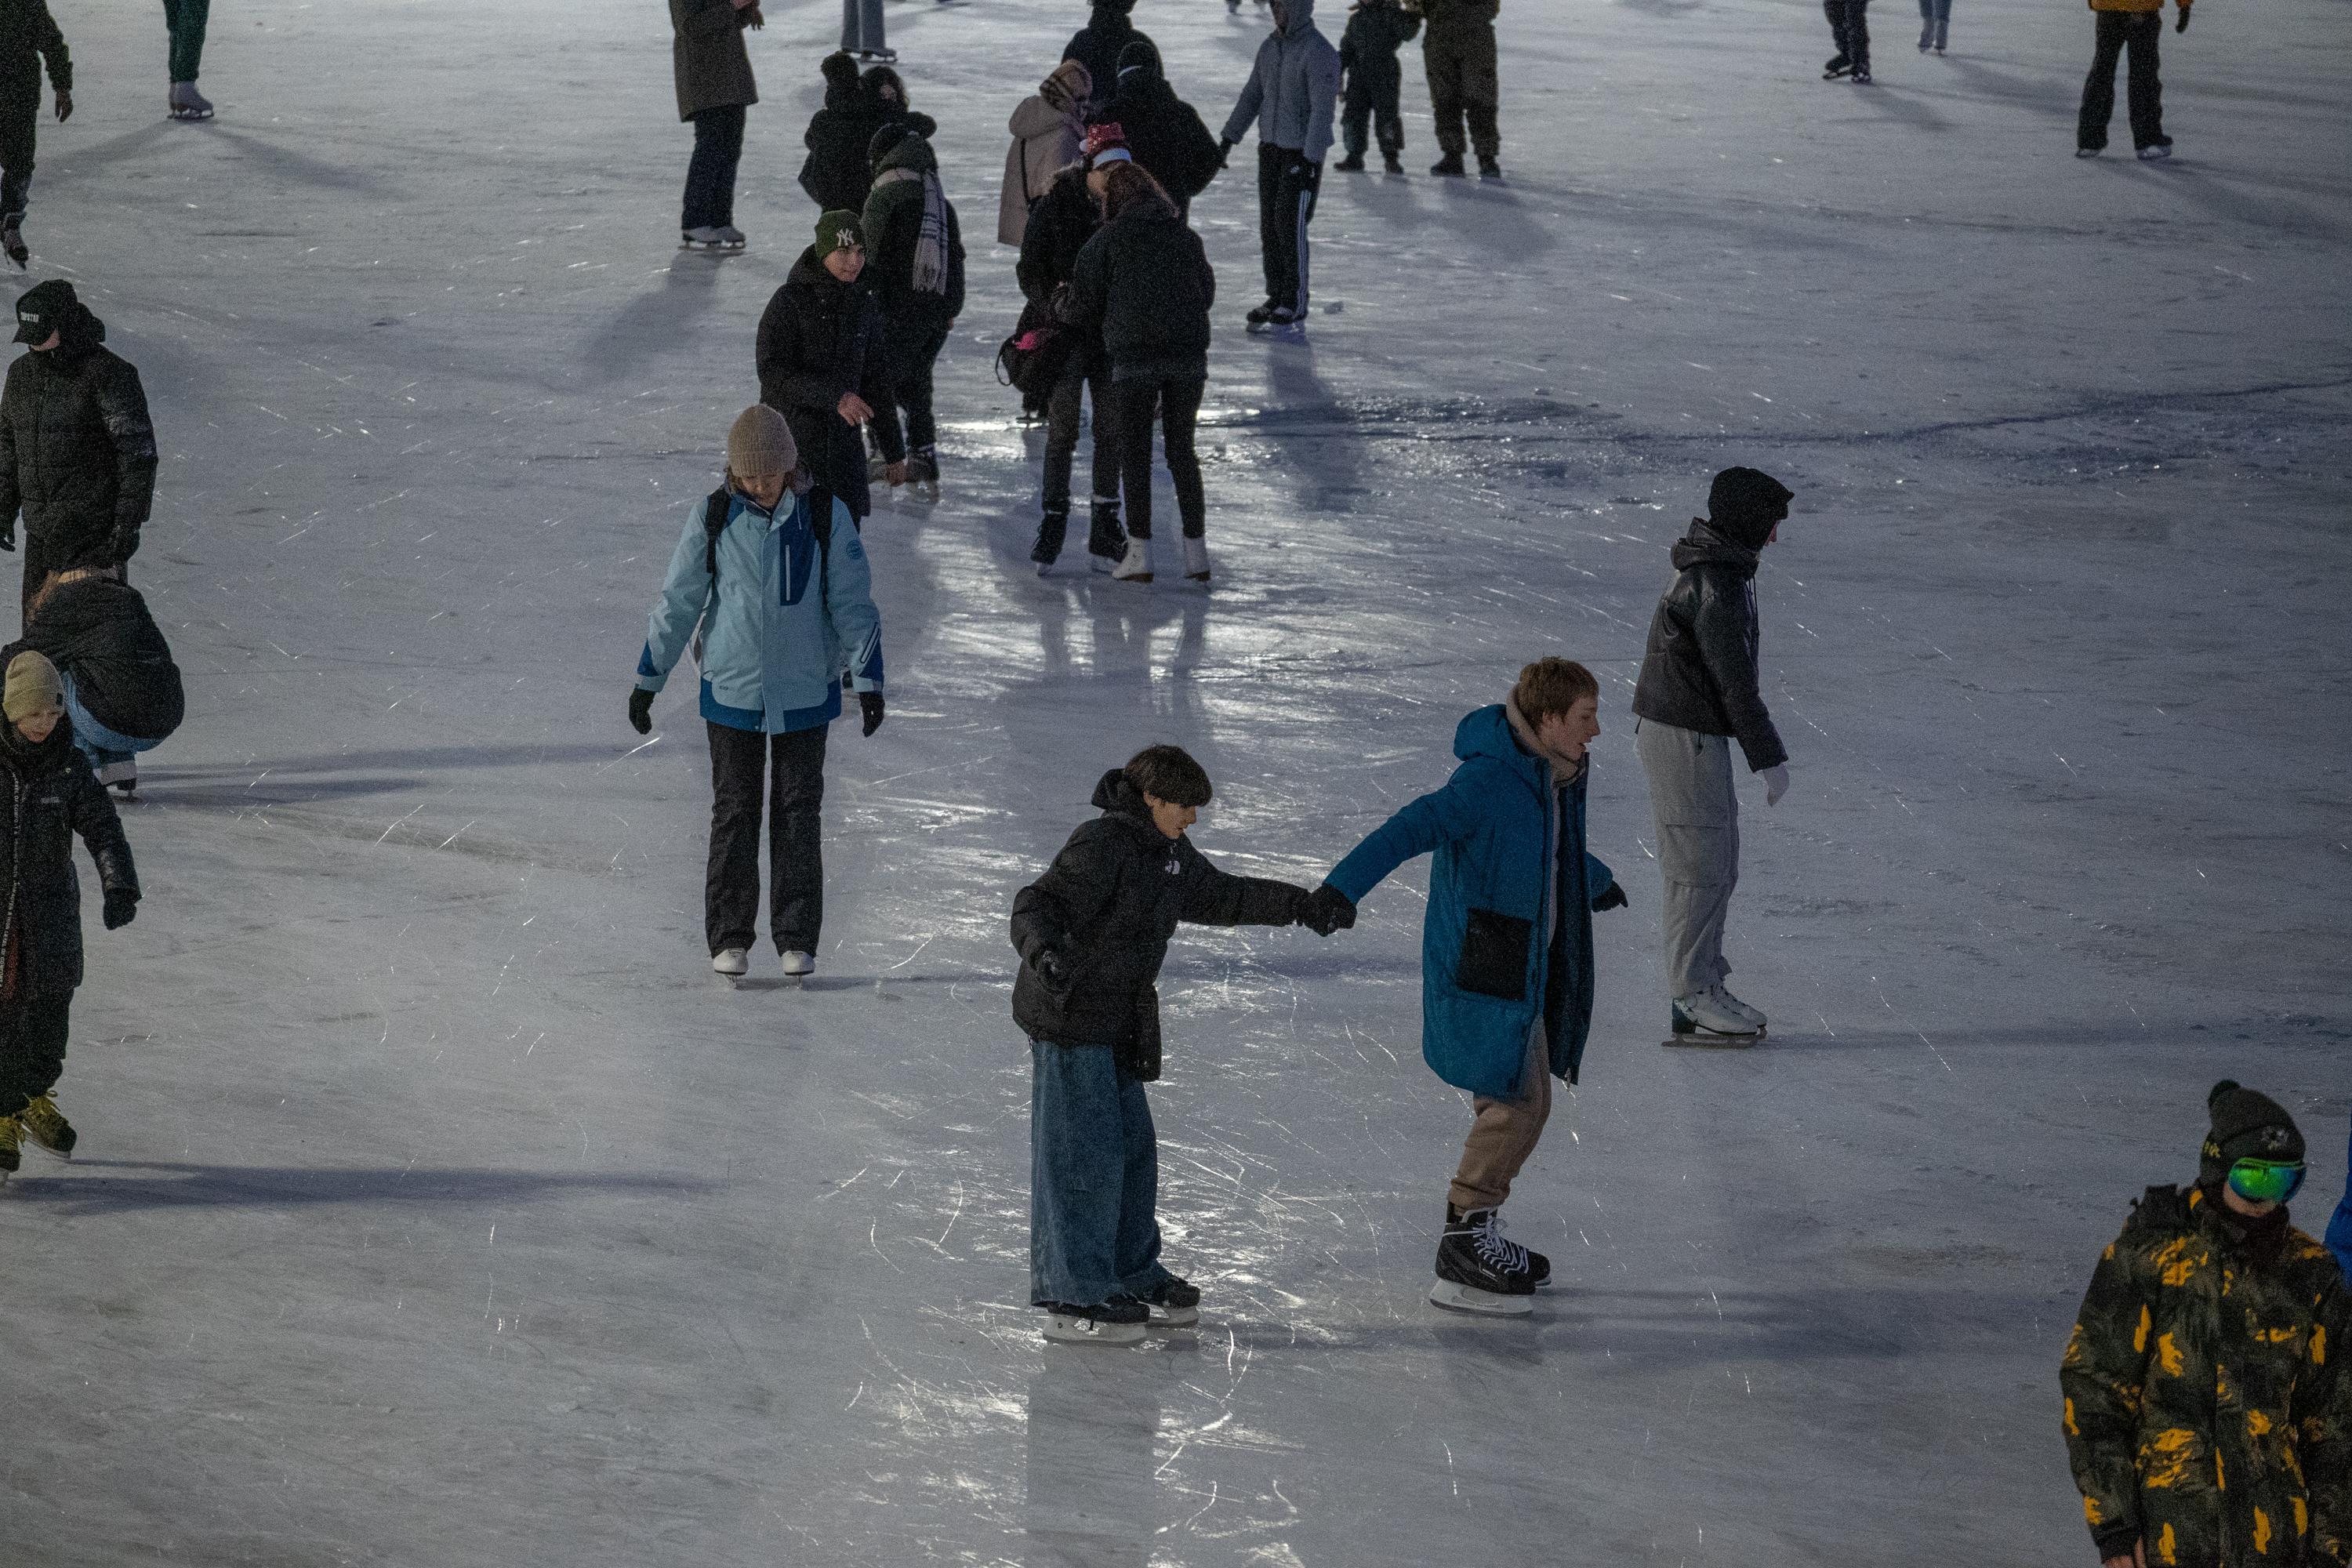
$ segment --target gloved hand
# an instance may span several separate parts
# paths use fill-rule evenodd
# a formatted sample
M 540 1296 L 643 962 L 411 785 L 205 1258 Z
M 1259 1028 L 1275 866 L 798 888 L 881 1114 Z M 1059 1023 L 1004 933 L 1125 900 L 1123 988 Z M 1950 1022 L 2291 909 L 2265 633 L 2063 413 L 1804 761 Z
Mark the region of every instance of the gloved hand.
M 1318 185 L 1321 170 L 1320 163 L 1302 159 L 1290 167 L 1288 175 L 1311 189 Z
M 883 723 L 886 716 L 885 700 L 881 691 L 857 693 L 862 717 L 862 735 L 870 738 Z
M 103 898 L 103 923 L 106 930 L 114 931 L 132 922 L 141 895 L 135 889 L 115 888 L 106 889 Z
M 55 110 L 58 121 L 62 123 L 70 118 L 73 109 L 73 103 L 70 92 L 67 90 L 58 90 L 55 96 Z
M 1033 961 L 1033 966 L 1049 992 L 1057 998 L 1066 996 L 1072 985 L 1072 978 L 1062 957 L 1054 949 L 1045 948 L 1038 951 Z
M 1298 922 L 1320 936 L 1328 937 L 1335 931 L 1352 928 L 1356 920 L 1356 905 L 1330 884 L 1327 881 L 1303 897 L 1297 917 Z
M 1787 791 L 1790 783 L 1788 765 L 1784 763 L 1760 771 L 1766 784 L 1766 802 L 1768 806 L 1775 805 Z
M 13 552 L 16 547 L 16 538 L 14 521 L 0 526 L 0 552 Z
M 1231 139 L 1220 138 L 1218 153 L 1218 166 L 1221 170 L 1228 167 L 1227 159 L 1237 143 Z
M 2186 4 L 2179 7 L 2176 29 L 2176 33 L 2185 33 L 2189 22 L 2190 9 Z
M 1593 912 L 1601 912 L 1627 907 L 1630 902 L 1622 884 L 1612 882 L 1608 889 L 1591 901 L 1591 908 Z
M 651 711 L 655 693 L 642 689 L 635 689 L 630 692 L 628 703 L 628 719 L 635 730 L 641 734 L 649 733 L 652 727 Z

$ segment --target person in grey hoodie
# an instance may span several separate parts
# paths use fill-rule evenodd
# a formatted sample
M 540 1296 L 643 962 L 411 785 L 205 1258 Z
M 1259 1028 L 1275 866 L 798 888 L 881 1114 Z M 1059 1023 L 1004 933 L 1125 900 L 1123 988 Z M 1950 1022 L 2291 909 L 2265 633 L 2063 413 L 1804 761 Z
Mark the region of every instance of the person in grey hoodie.
M 1247 317 L 1252 329 L 1303 323 L 1307 310 L 1309 279 L 1307 226 L 1314 210 L 1324 160 L 1334 140 L 1334 119 L 1341 75 L 1339 53 L 1313 25 L 1314 0 L 1272 0 L 1275 32 L 1260 46 L 1254 69 L 1221 135 L 1221 150 L 1229 153 L 1254 119 L 1258 131 L 1261 236 L 1268 300 Z

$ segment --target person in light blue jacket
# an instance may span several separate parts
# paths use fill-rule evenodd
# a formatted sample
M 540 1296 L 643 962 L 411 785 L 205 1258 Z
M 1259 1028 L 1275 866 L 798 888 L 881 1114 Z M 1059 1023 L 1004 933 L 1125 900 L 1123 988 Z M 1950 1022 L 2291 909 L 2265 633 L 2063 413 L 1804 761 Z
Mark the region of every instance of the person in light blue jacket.
M 1445 787 L 1407 804 L 1340 862 L 1315 895 L 1309 925 L 1349 926 L 1357 902 L 1407 859 L 1434 853 L 1423 931 L 1423 1058 L 1443 1080 L 1474 1096 L 1475 1121 L 1450 1194 L 1431 1299 L 1437 1305 L 1486 1313 L 1527 1313 L 1531 1291 L 1550 1282 L 1549 1259 L 1503 1237 L 1498 1212 L 1549 1115 L 1551 1077 L 1576 1083 L 1594 1005 L 1591 913 L 1627 903 L 1609 868 L 1585 849 L 1586 746 L 1599 733 L 1597 681 L 1580 663 L 1549 657 L 1523 668 L 1508 701 L 1474 710 L 1457 727 L 1454 750 L 1461 763 Z
M 856 696 L 869 738 L 884 720 L 882 632 L 858 529 L 846 503 L 810 482 L 783 416 L 761 404 L 739 416 L 729 436 L 726 484 L 693 507 L 650 619 L 628 713 L 638 733 L 650 732 L 652 701 L 690 646 L 700 668 L 699 709 L 709 731 L 714 800 L 706 886 L 706 933 L 716 973 L 744 976 L 756 934 L 762 785 L 766 784 L 772 882 L 772 930 L 788 977 L 813 974 L 822 921 L 821 809 L 828 726 L 841 712 L 845 679 Z

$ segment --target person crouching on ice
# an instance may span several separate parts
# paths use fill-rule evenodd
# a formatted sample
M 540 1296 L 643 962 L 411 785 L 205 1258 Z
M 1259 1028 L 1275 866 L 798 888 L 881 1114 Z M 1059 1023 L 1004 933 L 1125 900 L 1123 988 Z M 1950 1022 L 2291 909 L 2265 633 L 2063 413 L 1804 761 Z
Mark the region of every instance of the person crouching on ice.
M 79 889 L 71 860 L 71 834 L 80 835 L 98 869 L 103 894 L 103 923 L 110 931 L 131 922 L 141 894 L 131 850 L 113 805 L 74 742 L 58 670 L 44 655 L 16 647 L 7 651 L 0 705 L 0 784 L 16 801 L 0 835 L 0 857 L 5 857 L 6 919 L 0 931 L 0 1181 L 18 1168 L 23 1138 L 58 1158 L 69 1158 L 78 1136 L 51 1095 L 63 1069 L 73 996 L 83 977 Z
M 1504 1237 L 1499 1211 L 1549 1119 L 1551 1076 L 1576 1082 L 1594 1002 L 1591 911 L 1624 907 L 1627 900 L 1607 866 L 1586 851 L 1587 746 L 1599 733 L 1597 680 L 1581 664 L 1549 657 L 1523 668 L 1507 701 L 1472 711 L 1457 726 L 1454 749 L 1461 763 L 1445 787 L 1407 804 L 1339 863 L 1314 896 L 1316 918 L 1342 929 L 1353 923 L 1356 904 L 1407 859 L 1435 853 L 1423 937 L 1423 1058 L 1443 1080 L 1473 1095 L 1475 1121 L 1449 1195 L 1430 1299 L 1437 1306 L 1491 1314 L 1527 1314 L 1533 1291 L 1551 1282 L 1548 1258 Z
M 757 926 L 762 784 L 768 798 L 772 930 L 787 977 L 814 973 L 823 916 L 822 804 L 828 726 L 841 712 L 845 672 L 857 698 L 868 738 L 884 721 L 882 631 L 856 521 L 844 500 L 808 481 L 784 416 L 757 404 L 739 416 L 729 434 L 725 484 L 691 509 L 652 616 L 627 710 L 636 732 L 650 733 L 652 700 L 692 641 L 700 665 L 699 708 L 708 730 L 714 799 L 706 883 L 706 933 L 715 972 L 731 978 L 745 975 Z
M 1328 935 L 1311 918 L 1308 890 L 1282 881 L 1231 876 L 1212 865 L 1184 836 L 1213 793 L 1206 771 L 1180 747 L 1157 744 L 1102 776 L 1092 799 L 1103 815 L 1077 827 L 1045 874 L 1015 896 L 1010 931 L 1021 960 L 1013 999 L 1014 1019 L 1033 1042 L 1032 1300 L 1048 1312 L 1047 1338 L 1075 1342 L 1135 1342 L 1149 1321 L 1171 1326 L 1196 1322 L 1201 1291 L 1160 1265 L 1156 1133 L 1143 1086 L 1160 1073 L 1160 1032 L 1155 981 L 1178 921 L 1226 926 L 1307 924 Z

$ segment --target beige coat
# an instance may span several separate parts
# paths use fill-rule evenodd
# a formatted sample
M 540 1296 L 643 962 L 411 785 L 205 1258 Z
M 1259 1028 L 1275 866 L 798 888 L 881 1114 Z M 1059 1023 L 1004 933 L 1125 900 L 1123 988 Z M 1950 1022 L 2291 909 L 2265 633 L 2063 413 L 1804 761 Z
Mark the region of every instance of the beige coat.
M 1013 140 L 1008 153 L 1000 203 L 998 235 L 1001 243 L 1015 247 L 1022 243 L 1030 205 L 1050 187 L 1056 174 L 1080 157 L 1084 138 L 1083 110 L 1092 86 L 1083 64 L 1066 60 L 1042 84 L 1039 93 L 1021 102 L 1011 117 L 1007 127 Z

